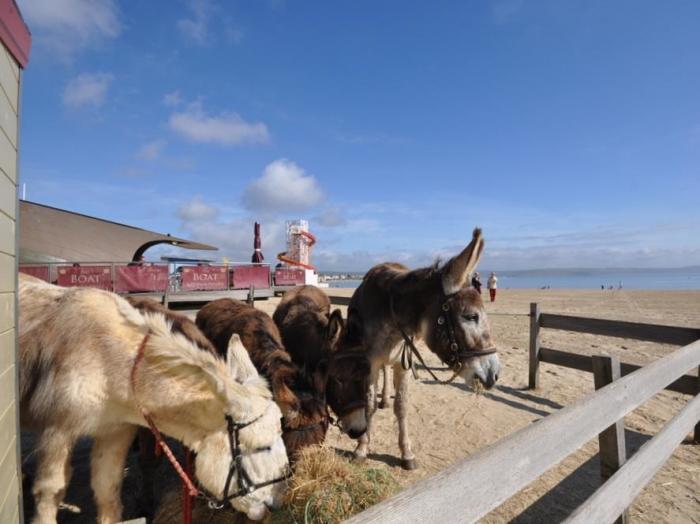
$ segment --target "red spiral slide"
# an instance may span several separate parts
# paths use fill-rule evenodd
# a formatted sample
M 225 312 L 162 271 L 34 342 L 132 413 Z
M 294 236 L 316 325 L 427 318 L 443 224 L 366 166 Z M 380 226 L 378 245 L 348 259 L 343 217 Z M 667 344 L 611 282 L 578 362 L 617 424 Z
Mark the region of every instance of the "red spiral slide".
M 315 270 L 315 266 L 309 264 L 305 264 L 298 261 L 292 259 L 287 256 L 287 252 L 282 252 L 277 255 L 277 259 L 284 263 L 289 265 L 301 267 L 301 268 Z M 301 231 L 298 235 L 302 236 L 305 240 L 310 249 L 316 242 L 316 237 L 312 233 L 305 231 Z

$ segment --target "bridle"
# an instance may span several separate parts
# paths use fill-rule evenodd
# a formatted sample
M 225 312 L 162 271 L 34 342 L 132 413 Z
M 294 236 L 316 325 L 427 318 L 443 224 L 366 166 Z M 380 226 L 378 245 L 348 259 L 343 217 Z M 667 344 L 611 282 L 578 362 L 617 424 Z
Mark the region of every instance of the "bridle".
M 253 482 L 250 476 L 243 466 L 242 460 L 244 455 L 240 446 L 240 431 L 261 419 L 264 413 L 247 422 L 235 422 L 232 416 L 226 413 L 225 417 L 228 439 L 231 457 L 222 497 L 218 498 L 201 486 L 195 484 L 179 463 L 157 427 L 151 415 L 138 400 L 135 379 L 137 369 L 143 359 L 147 342 L 150 336 L 150 330 L 144 337 L 138 349 L 130 375 L 130 381 L 135 403 L 155 437 L 156 441 L 180 477 L 187 490 L 188 496 L 206 499 L 210 509 L 223 509 L 226 503 L 232 500 L 252 493 L 257 490 L 270 485 L 287 480 L 291 475 L 290 471 L 277 478 L 259 483 Z M 253 453 L 268 451 L 272 449 L 268 446 L 254 449 Z M 231 494 L 231 486 L 234 475 L 236 475 L 236 490 Z
M 401 354 L 401 363 L 404 370 L 413 369 L 413 356 L 415 355 L 434 380 L 444 384 L 451 383 L 457 378 L 465 363 L 469 359 L 497 353 L 497 348 L 493 346 L 482 350 L 471 350 L 460 345 L 457 339 L 453 318 L 450 314 L 450 301 L 457 293 L 447 295 L 443 293 L 441 309 L 442 313 L 437 319 L 438 329 L 444 329 L 450 352 L 449 358 L 445 359 L 438 355 L 441 360 L 451 368 L 453 375 L 447 380 L 440 380 L 427 365 L 413 341 L 413 337 L 408 335 L 398 320 L 395 313 L 393 295 L 389 296 L 390 313 L 394 324 L 400 332 L 404 341 Z
M 216 497 L 200 485 L 197 496 L 206 500 L 210 508 L 219 510 L 225 507 L 226 503 L 240 497 L 248 495 L 261 488 L 287 480 L 290 476 L 290 472 L 274 479 L 262 482 L 253 482 L 242 463 L 243 454 L 241 450 L 239 434 L 241 430 L 253 424 L 263 417 L 263 413 L 251 421 L 240 423 L 235 422 L 230 414 L 225 416 L 231 457 L 228 473 L 221 498 Z M 252 453 L 270 451 L 270 446 L 255 448 Z M 231 494 L 231 486 L 234 475 L 236 475 L 236 490 Z

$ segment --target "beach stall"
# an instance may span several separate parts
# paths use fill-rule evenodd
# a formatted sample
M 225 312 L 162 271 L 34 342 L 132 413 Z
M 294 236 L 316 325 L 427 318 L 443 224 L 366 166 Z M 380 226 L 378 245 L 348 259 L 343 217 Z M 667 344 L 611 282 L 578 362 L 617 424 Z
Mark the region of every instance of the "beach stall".
M 16 361 L 17 357 L 16 333 L 17 329 L 17 281 L 18 229 L 17 225 L 18 209 L 17 189 L 18 185 L 18 136 L 22 69 L 27 65 L 31 39 L 29 32 L 13 0 L 0 0 L 0 40 L 2 44 L 0 51 L 0 260 L 0 523 L 21 523 L 21 492 L 18 427 L 18 398 Z

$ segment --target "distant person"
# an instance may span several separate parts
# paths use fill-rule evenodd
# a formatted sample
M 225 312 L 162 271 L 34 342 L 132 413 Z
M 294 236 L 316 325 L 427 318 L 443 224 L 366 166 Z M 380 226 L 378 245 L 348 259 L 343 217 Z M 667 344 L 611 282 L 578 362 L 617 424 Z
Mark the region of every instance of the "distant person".
M 492 302 L 494 302 L 496 298 L 497 285 L 498 279 L 495 272 L 491 272 L 487 282 L 487 286 L 489 290 L 490 300 Z
M 472 278 L 471 283 L 477 292 L 481 295 L 482 293 L 481 288 L 482 290 L 482 283 L 480 279 L 480 275 L 477 271 Z
M 605 288 L 605 286 L 603 285 L 601 285 L 601 290 L 604 290 Z

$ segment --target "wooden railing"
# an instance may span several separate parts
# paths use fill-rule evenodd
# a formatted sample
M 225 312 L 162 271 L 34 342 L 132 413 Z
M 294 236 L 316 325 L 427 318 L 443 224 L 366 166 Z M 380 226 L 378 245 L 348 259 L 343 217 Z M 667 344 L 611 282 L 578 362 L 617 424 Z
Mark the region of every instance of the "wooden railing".
M 620 433 L 623 417 L 660 391 L 677 382 L 688 371 L 700 365 L 700 340 L 690 343 L 689 337 L 700 338 L 698 330 L 665 327 L 654 333 L 636 324 L 622 323 L 626 338 L 654 337 L 655 341 L 684 340 L 687 345 L 648 365 L 634 369 L 624 368 L 630 373 L 621 377 L 619 362 L 608 356 L 584 357 L 590 360 L 590 370 L 597 370 L 595 392 L 531 425 L 516 432 L 439 473 L 416 483 L 393 497 L 357 515 L 347 522 L 354 524 L 377 522 L 386 523 L 473 522 L 484 516 L 592 439 L 598 436 L 609 463 L 619 462 L 619 470 L 605 472 L 610 479 L 569 518 L 571 522 L 591 522 L 602 523 L 625 519 L 625 510 L 700 419 L 700 397 L 696 397 L 653 438 L 640 448 L 633 458 L 624 464 L 624 446 L 620 447 Z M 538 332 L 544 316 L 544 325 L 550 327 L 554 324 L 582 332 L 581 324 L 571 321 L 569 317 L 539 315 L 539 309 L 534 305 L 533 325 L 538 326 L 533 337 L 536 356 L 541 357 Z M 596 333 L 616 336 L 611 324 L 605 320 L 588 323 Z

